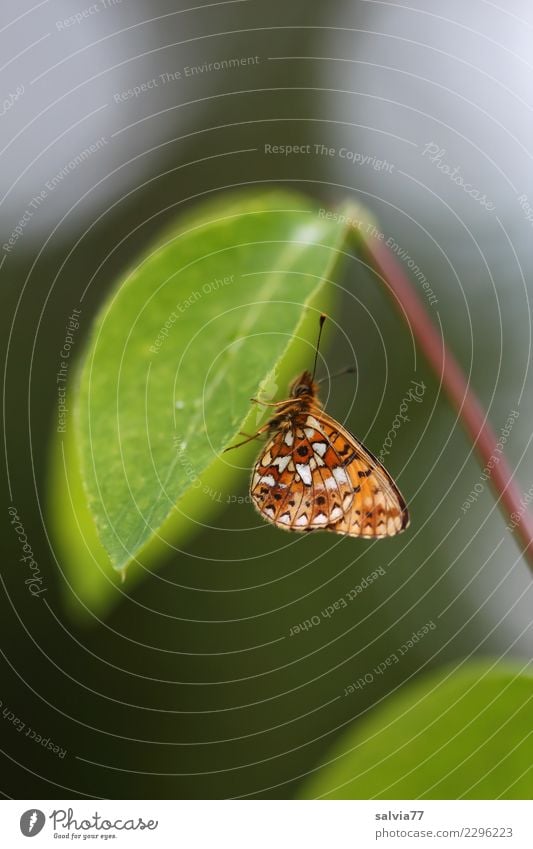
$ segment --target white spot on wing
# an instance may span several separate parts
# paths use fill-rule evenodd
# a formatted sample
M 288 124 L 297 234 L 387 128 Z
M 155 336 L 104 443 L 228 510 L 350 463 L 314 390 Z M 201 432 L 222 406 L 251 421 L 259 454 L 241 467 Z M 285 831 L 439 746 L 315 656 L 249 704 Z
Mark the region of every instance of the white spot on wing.
M 310 427 L 312 427 L 320 431 L 320 425 L 316 418 L 312 417 L 314 416 L 309 415 L 306 420 L 306 424 Z
M 316 442 L 312 444 L 312 447 L 315 453 L 316 453 L 321 457 L 323 457 L 327 449 L 327 443 L 325 442 Z
M 271 475 L 265 475 L 265 476 L 260 477 L 259 482 L 271 487 L 275 486 L 275 480 L 273 476 Z
M 315 429 L 311 427 L 304 427 L 304 432 L 308 439 L 312 440 L 315 434 Z
M 331 521 L 335 521 L 343 517 L 343 512 L 340 507 L 336 506 L 331 512 L 330 515 L 330 519 Z
M 296 520 L 295 524 L 298 526 L 307 526 L 308 522 L 308 519 L 306 514 L 302 515 Z
M 325 478 L 325 485 L 326 489 L 331 490 L 336 490 L 337 488 L 337 483 L 334 477 L 333 476 L 329 476 Z
M 286 434 L 285 433 L 284 443 L 291 447 L 294 441 L 294 434 L 292 430 L 288 430 Z
M 288 513 L 284 513 L 279 517 L 278 521 L 285 524 L 290 524 L 290 516 Z
M 279 472 L 283 472 L 290 462 L 291 460 L 291 456 L 292 455 L 288 454 L 284 456 L 276 457 L 275 460 L 270 464 L 274 466 L 278 466 Z
M 332 473 L 335 479 L 339 483 L 350 483 L 346 472 L 344 468 L 338 466 L 332 469 Z
M 312 524 L 327 524 L 328 522 L 328 517 L 323 513 L 318 513 L 313 519 Z
M 301 464 L 297 463 L 296 468 L 304 484 L 310 486 L 312 483 L 312 476 L 311 471 L 309 465 L 305 464 Z

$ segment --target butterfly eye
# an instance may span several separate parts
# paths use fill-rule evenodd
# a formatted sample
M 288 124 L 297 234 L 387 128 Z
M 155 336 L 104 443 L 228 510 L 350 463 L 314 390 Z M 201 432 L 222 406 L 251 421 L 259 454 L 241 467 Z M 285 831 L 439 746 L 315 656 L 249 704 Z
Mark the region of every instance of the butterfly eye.
M 309 388 L 306 384 L 301 384 L 295 388 L 295 393 L 293 393 L 297 396 L 301 396 L 307 394 L 309 394 Z

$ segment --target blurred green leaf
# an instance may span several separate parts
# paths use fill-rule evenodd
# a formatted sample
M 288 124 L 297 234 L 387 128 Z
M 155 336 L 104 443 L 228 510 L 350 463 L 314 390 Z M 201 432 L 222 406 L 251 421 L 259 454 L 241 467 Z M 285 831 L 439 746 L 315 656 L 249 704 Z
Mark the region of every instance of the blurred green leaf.
M 83 600 L 103 606 L 114 584 L 109 578 L 109 564 L 122 573 L 135 561 L 143 570 L 202 524 L 221 500 L 222 489 L 257 447 L 221 457 L 221 453 L 241 429 L 256 431 L 263 413 L 250 404 L 250 397 L 262 391 L 264 397 L 285 397 L 285 381 L 303 363 L 311 363 L 319 310 L 334 301 L 335 287 L 332 280 L 347 234 L 347 226 L 319 217 L 315 203 L 298 195 L 279 191 L 205 204 L 197 215 L 182 218 L 155 248 L 142 258 L 110 294 L 95 323 L 70 400 L 75 413 L 54 446 L 51 481 L 52 520 L 69 581 Z
M 531 767 L 531 704 L 533 693 L 533 679 L 508 666 L 486 662 L 466 665 L 457 670 L 449 668 L 406 687 L 397 695 L 389 697 L 383 706 L 374 710 L 370 719 L 364 719 L 345 735 L 318 773 L 307 783 L 301 794 L 301 798 L 366 799 L 372 798 L 395 799 L 491 799 L 498 798 L 515 799 L 530 798 L 533 794 L 533 777 Z M 357 695 L 346 696 L 354 700 L 355 711 Z

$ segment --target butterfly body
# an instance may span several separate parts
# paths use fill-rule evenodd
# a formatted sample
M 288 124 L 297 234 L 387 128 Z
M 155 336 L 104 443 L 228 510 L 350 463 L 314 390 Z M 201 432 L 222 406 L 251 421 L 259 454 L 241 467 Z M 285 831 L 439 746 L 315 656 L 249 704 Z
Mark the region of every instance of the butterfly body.
M 254 468 L 250 488 L 253 503 L 263 518 L 286 530 L 301 532 L 323 529 L 346 535 L 373 539 L 396 535 L 409 525 L 409 517 L 405 502 L 394 482 L 379 461 L 341 425 L 323 411 L 318 395 L 318 386 L 309 372 L 305 371 L 290 385 L 290 398 L 276 404 L 276 411 L 264 429 L 268 432 L 268 440 Z

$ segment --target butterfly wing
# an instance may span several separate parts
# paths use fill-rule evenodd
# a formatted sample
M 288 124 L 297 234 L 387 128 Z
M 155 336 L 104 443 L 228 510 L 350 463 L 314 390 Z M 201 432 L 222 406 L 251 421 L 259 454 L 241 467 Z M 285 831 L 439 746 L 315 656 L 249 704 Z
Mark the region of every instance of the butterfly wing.
M 318 430 L 326 436 L 329 446 L 326 458 L 328 467 L 338 483 L 343 496 L 343 516 L 337 521 L 332 522 L 328 529 L 338 533 L 374 539 L 393 536 L 405 530 L 409 524 L 409 515 L 405 501 L 394 481 L 378 459 L 336 421 L 321 411 L 316 411 L 313 417 L 318 422 Z
M 405 502 L 393 480 L 376 458 L 338 423 L 317 407 L 310 412 L 286 421 L 274 434 L 259 457 L 253 473 L 250 492 L 254 504 L 264 518 L 282 528 L 295 531 L 307 531 L 323 528 L 337 533 L 368 538 L 381 538 L 397 534 L 408 526 L 409 518 Z
M 285 529 L 293 529 L 294 520 L 304 497 L 305 491 L 299 480 L 293 456 L 296 433 L 290 421 L 287 421 L 270 439 L 261 453 L 254 468 L 250 488 L 251 498 L 256 508 L 265 519 Z

